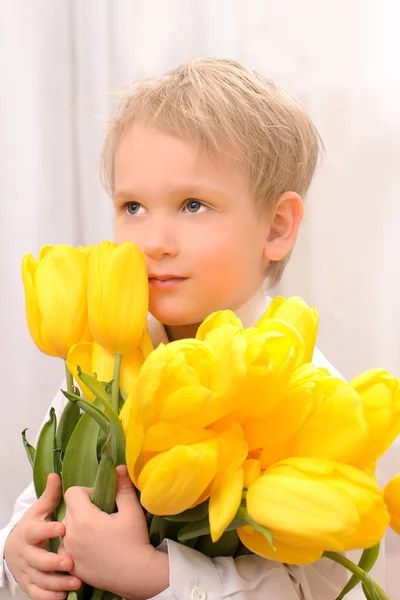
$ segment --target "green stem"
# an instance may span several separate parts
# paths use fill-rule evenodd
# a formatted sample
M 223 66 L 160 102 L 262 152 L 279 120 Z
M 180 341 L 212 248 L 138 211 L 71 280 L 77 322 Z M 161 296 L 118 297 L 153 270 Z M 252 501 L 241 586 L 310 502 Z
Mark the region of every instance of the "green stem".
M 116 413 L 118 414 L 119 396 L 119 381 L 120 377 L 121 365 L 123 355 L 115 352 L 114 361 L 113 377 L 112 398 L 112 405 Z
M 90 600 L 102 600 L 103 597 L 105 593 L 105 591 L 98 588 L 95 588 L 92 593 Z
M 67 365 L 65 361 L 66 377 L 67 385 L 67 389 L 69 393 L 73 393 L 74 382 L 73 381 L 73 377 L 69 370 Z
M 366 572 L 353 562 L 343 555 L 336 552 L 330 552 L 326 551 L 323 555 L 346 568 L 360 579 L 364 583 L 368 586 L 368 582 L 371 582 L 374 587 L 379 594 L 381 600 L 391 600 L 390 598 L 370 576 Z

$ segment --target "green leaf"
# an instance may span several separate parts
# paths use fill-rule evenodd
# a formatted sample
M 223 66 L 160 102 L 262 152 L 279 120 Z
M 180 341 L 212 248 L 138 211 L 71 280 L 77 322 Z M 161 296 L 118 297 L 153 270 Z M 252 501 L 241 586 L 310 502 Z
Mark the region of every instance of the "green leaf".
M 367 600 L 383 600 L 381 596 L 376 589 L 374 585 L 374 583 L 369 576 L 365 576 L 363 584 L 362 582 L 362 588 L 365 596 Z
M 78 422 L 80 417 L 80 411 L 78 406 L 72 402 L 68 402 L 65 406 L 60 418 L 59 424 L 57 429 L 56 440 L 56 446 L 61 452 L 61 456 L 63 457 L 70 438 L 74 429 Z
M 57 421 L 53 406 L 50 410 L 50 418 L 43 426 L 38 439 L 33 466 L 33 475 L 34 485 L 37 497 L 38 498 L 41 496 L 45 489 L 48 475 L 53 472 L 55 472 L 55 441 Z
M 110 403 L 110 401 L 105 387 L 109 383 L 103 383 L 97 379 L 97 377 L 91 375 L 81 370 L 81 369 L 78 365 L 77 369 L 78 377 L 94 395 L 97 398 L 105 403 Z
M 98 467 L 97 448 L 97 441 L 100 428 L 98 424 L 89 414 L 85 413 L 80 419 L 73 432 L 68 443 L 64 457 L 62 477 L 64 494 L 69 487 L 77 485 L 87 487 L 93 487 Z
M 33 468 L 35 453 L 35 448 L 31 445 L 28 442 L 26 438 L 26 433 L 27 429 L 26 429 L 22 432 L 21 436 L 22 435 L 23 444 L 25 448 L 31 467 Z
M 103 384 L 93 377 L 78 368 L 79 376 L 83 383 L 94 393 L 99 404 L 107 414 L 110 425 L 111 443 L 111 455 L 117 466 L 121 464 L 126 464 L 125 457 L 125 452 L 126 444 L 125 433 L 120 419 L 118 415 L 115 411 L 104 388 Z
M 210 534 L 209 520 L 208 515 L 207 517 L 195 522 L 191 522 L 181 528 L 178 533 L 177 537 L 179 542 L 183 543 L 188 540 L 197 537 L 205 535 Z
M 113 513 L 115 508 L 116 486 L 116 466 L 112 458 L 108 452 L 104 451 L 100 461 L 95 480 L 94 487 L 91 497 L 92 502 L 103 511 L 109 514 Z
M 103 411 L 94 404 L 94 402 L 90 402 L 75 395 L 66 391 L 62 390 L 63 393 L 70 402 L 74 403 L 98 423 L 98 424 L 107 435 L 109 434 L 109 422 L 106 416 Z
M 277 550 L 276 549 L 273 544 L 273 538 L 271 530 L 258 524 L 257 522 L 252 519 L 247 510 L 247 509 L 242 506 L 240 506 L 237 512 L 235 519 L 243 521 L 247 524 L 252 526 L 253 528 L 264 536 L 273 550 Z
M 156 547 L 160 544 L 160 538 L 159 525 L 160 517 L 156 515 L 154 515 L 152 519 L 149 531 L 150 544 Z
M 207 517 L 208 515 L 208 500 L 204 502 L 191 509 L 189 509 L 177 515 L 164 516 L 163 518 L 169 521 L 173 522 L 186 523 L 198 521 Z
M 99 433 L 97 444 L 97 452 L 99 461 L 100 461 L 103 450 L 108 438 L 108 437 L 103 430 L 100 430 Z
M 202 536 L 198 538 L 195 548 L 210 558 L 214 558 L 220 556 L 235 556 L 239 545 L 239 538 L 236 531 L 232 530 L 233 531 L 225 531 L 224 533 L 217 542 L 213 542 L 210 535 Z
M 380 542 L 374 546 L 370 548 L 364 550 L 360 558 L 358 565 L 360 568 L 367 572 L 371 570 L 375 563 L 379 555 L 380 547 Z M 342 600 L 354 587 L 360 583 L 360 578 L 353 574 L 348 582 L 339 595 L 336 600 Z

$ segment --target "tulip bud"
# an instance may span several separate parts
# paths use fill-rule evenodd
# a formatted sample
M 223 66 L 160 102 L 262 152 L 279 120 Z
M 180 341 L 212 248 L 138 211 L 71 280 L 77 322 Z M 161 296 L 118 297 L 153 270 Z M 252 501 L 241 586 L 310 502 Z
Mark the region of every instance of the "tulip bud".
M 382 492 L 375 480 L 354 467 L 335 462 L 314 458 L 290 458 L 275 464 L 250 486 L 247 493 L 247 509 L 253 520 L 271 530 L 274 539 L 290 546 L 341 551 L 368 547 L 377 544 L 383 536 L 389 519 Z
M 124 354 L 138 346 L 143 338 L 147 324 L 148 302 L 148 281 L 144 257 L 137 247 L 131 242 L 125 242 L 119 245 L 104 240 L 100 245 L 93 247 L 89 255 L 88 270 L 88 302 L 89 324 L 94 338 L 99 344 L 113 353 Z
M 298 365 L 312 361 L 318 328 L 319 320 L 319 315 L 316 309 L 307 305 L 300 297 L 290 297 L 286 299 L 277 295 L 271 302 L 265 313 L 255 326 L 262 331 L 266 330 L 270 327 L 269 320 L 277 320 L 285 323 L 293 327 L 298 333 L 303 343 L 303 351 L 298 360 Z
M 37 261 L 29 254 L 24 256 L 22 267 L 22 275 L 25 293 L 27 321 L 30 333 L 35 343 L 41 351 L 48 355 L 60 357 L 65 359 L 71 347 L 77 343 L 92 340 L 88 325 L 87 302 L 87 257 L 84 249 L 78 249 L 65 245 L 42 247 Z
M 390 446 L 400 433 L 400 387 L 399 380 L 382 369 L 372 369 L 358 376 L 350 382 L 350 386 L 358 393 L 362 400 L 363 410 L 363 416 L 367 426 L 367 432 L 366 441 L 351 463 L 362 469 L 367 468 L 379 458 Z
M 390 480 L 384 489 L 384 500 L 388 509 L 391 518 L 390 523 L 391 528 L 400 536 L 400 472 L 395 477 Z

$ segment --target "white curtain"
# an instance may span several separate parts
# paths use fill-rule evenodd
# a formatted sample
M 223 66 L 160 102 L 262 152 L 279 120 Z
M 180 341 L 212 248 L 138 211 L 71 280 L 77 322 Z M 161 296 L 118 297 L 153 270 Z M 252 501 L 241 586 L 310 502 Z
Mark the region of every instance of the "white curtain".
M 15 496 L 31 477 L 19 434 L 27 426 L 32 440 L 63 375 L 61 362 L 41 355 L 30 340 L 26 325 L 20 270 L 21 257 L 29 251 L 36 255 L 41 245 L 52 243 L 89 244 L 112 236 L 112 207 L 99 182 L 99 155 L 106 119 L 112 112 L 109 90 L 136 78 L 159 73 L 197 55 L 236 58 L 276 79 L 307 104 L 326 144 L 327 156 L 307 201 L 307 215 L 292 259 L 278 292 L 301 295 L 321 312 L 319 347 L 348 379 L 368 367 L 383 366 L 400 376 L 400 245 L 399 236 L 400 78 L 399 3 L 395 0 L 337 0 L 333 2 L 286 0 L 168 0 L 2 0 L 0 7 L 0 252 L 1 443 L 0 462 L 0 526 L 7 522 Z

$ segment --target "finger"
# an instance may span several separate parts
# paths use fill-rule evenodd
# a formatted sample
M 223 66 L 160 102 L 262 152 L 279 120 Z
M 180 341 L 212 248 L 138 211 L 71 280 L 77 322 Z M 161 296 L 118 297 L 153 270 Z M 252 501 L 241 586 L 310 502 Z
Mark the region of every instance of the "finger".
M 44 572 L 57 571 L 64 571 L 68 572 L 72 570 L 74 565 L 72 558 L 66 555 L 61 555 L 55 554 L 46 550 L 31 546 L 27 550 L 25 555 L 28 563 L 31 568 Z
M 81 586 L 82 582 L 78 577 L 70 575 L 52 574 L 45 573 L 31 569 L 33 570 L 27 573 L 33 583 L 43 590 L 59 592 L 64 591 L 78 590 Z
M 25 539 L 28 544 L 32 545 L 36 545 L 53 538 L 61 537 L 65 535 L 65 525 L 54 521 L 30 521 L 25 529 Z
M 68 514 L 69 512 L 72 516 L 81 514 L 85 507 L 93 507 L 90 497 L 92 490 L 91 488 L 86 488 L 78 486 L 73 486 L 68 489 L 65 494 L 64 497 L 67 508 L 65 520 L 67 524 L 68 518 Z
M 27 592 L 29 596 L 33 600 L 64 600 L 67 596 L 68 592 L 64 591 L 55 592 L 42 589 L 35 584 L 30 584 L 32 585 L 28 586 Z
M 62 489 L 60 477 L 55 473 L 51 473 L 48 477 L 45 490 L 36 503 L 32 506 L 31 511 L 35 516 L 46 517 L 56 509 L 62 497 Z
M 116 503 L 120 513 L 126 510 L 132 511 L 132 505 L 137 505 L 138 503 L 135 490 L 133 485 L 129 477 L 127 468 L 123 465 L 117 466 L 117 470 Z

